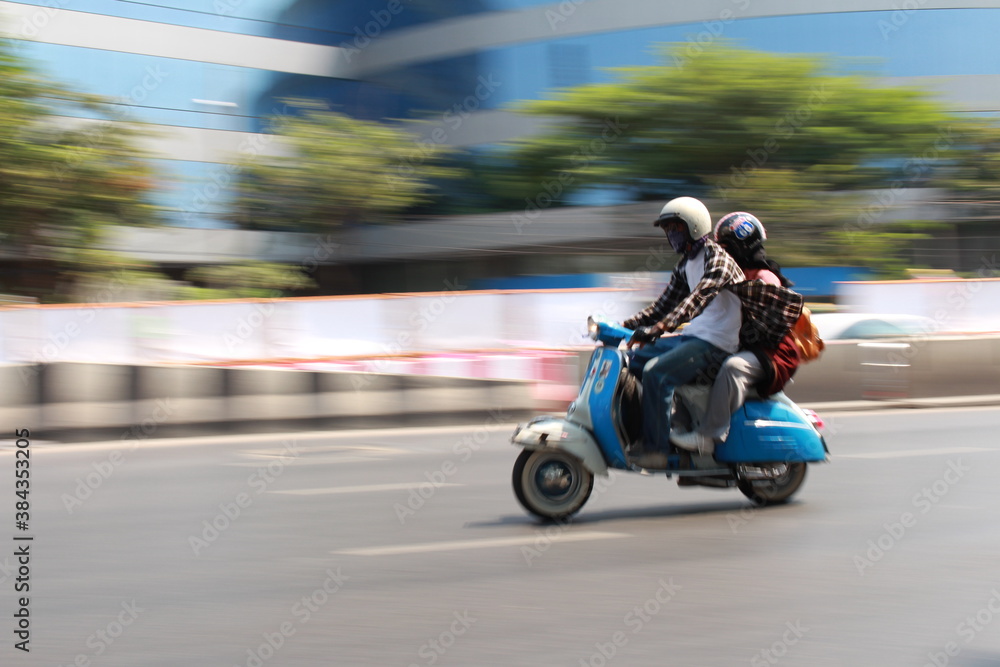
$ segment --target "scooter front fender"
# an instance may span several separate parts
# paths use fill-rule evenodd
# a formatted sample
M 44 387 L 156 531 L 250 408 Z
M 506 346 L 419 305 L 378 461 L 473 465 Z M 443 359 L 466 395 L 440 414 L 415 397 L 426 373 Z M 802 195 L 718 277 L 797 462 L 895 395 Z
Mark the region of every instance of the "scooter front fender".
M 592 474 L 608 476 L 608 466 L 593 435 L 582 427 L 557 417 L 539 417 L 523 425 L 518 426 L 511 439 L 512 443 L 528 449 L 539 449 L 545 447 L 557 448 L 570 453 L 579 458 Z

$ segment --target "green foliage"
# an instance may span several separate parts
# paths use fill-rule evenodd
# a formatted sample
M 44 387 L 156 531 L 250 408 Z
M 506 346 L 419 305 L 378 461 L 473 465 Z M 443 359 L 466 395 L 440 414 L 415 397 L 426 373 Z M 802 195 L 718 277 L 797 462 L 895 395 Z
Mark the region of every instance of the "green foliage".
M 724 203 L 726 211 L 747 210 L 757 214 L 769 229 L 769 252 L 788 265 L 850 264 L 870 267 L 888 277 L 900 277 L 905 263 L 901 257 L 912 241 L 922 237 L 916 230 L 894 225 L 890 230 L 865 215 L 873 190 L 926 186 L 985 135 L 970 122 L 951 113 L 922 90 L 880 84 L 872 77 L 857 72 L 835 71 L 832 63 L 815 56 L 771 54 L 743 49 L 721 40 L 690 57 L 681 44 L 661 48 L 662 65 L 619 69 L 617 81 L 557 91 L 551 100 L 526 102 L 519 107 L 523 113 L 556 118 L 550 131 L 512 146 L 510 157 L 514 167 L 501 174 L 506 191 L 523 195 L 561 176 L 565 185 L 561 197 L 589 186 L 614 187 L 638 201 L 692 195 Z M 994 134 L 995 162 L 960 161 L 958 174 L 975 181 L 1000 176 L 1000 134 Z
M 73 92 L 45 81 L 12 55 L 4 44 L 0 43 L 0 230 L 12 241 L 25 245 L 59 246 L 72 242 L 89 243 L 103 224 L 114 222 L 138 224 L 154 221 L 154 210 L 144 202 L 144 196 L 151 186 L 151 170 L 134 145 L 135 131 L 115 121 L 113 109 L 97 97 Z M 62 117 L 70 112 L 88 116 L 74 119 Z
M 190 281 L 203 285 L 188 287 L 179 294 L 180 298 L 205 299 L 242 298 L 277 298 L 290 295 L 289 293 L 314 287 L 314 283 L 299 268 L 281 264 L 264 262 L 245 262 L 240 264 L 230 265 L 198 267 L 187 272 L 185 277 Z
M 952 220 L 958 222 L 964 221 L 983 222 L 1000 218 L 1000 127 L 994 124 L 978 123 L 965 128 L 963 134 L 954 140 L 961 149 L 953 152 L 949 159 L 935 170 L 935 185 L 947 191 L 946 200 L 950 205 Z
M 449 172 L 449 176 L 434 183 L 440 196 L 408 209 L 407 215 L 456 215 L 507 211 L 521 209 L 541 195 L 549 195 L 544 186 L 538 185 L 543 182 L 544 172 L 540 170 L 537 175 L 528 175 L 521 164 L 515 162 L 509 153 L 501 148 L 489 151 L 464 149 L 453 149 L 441 164 Z
M 909 269 L 912 265 L 907 260 L 905 251 L 917 240 L 927 238 L 927 235 L 913 231 L 906 225 L 895 224 L 885 230 L 867 230 L 861 233 L 856 233 L 849 230 L 835 230 L 824 236 L 833 252 L 825 257 L 825 263 L 873 268 L 877 278 L 889 280 L 906 279 L 910 277 Z
M 768 231 L 768 253 L 787 265 L 820 264 L 833 264 L 824 260 L 830 233 L 851 227 L 864 201 L 861 196 L 851 193 L 829 193 L 822 177 L 808 170 L 776 169 L 762 167 L 741 180 L 741 187 L 717 188 L 723 208 L 714 203 L 716 219 L 730 211 L 742 210 L 751 212 L 763 222 Z M 728 185 L 728 176 L 719 176 L 718 181 Z
M 568 190 L 594 183 L 629 188 L 638 199 L 707 192 L 710 184 L 721 188 L 742 187 L 744 179 L 757 169 L 820 169 L 827 189 L 873 188 L 894 178 L 894 160 L 904 159 L 932 147 L 943 129 L 959 122 L 925 93 L 911 88 L 878 86 L 870 76 L 836 73 L 819 57 L 770 54 L 737 48 L 722 41 L 685 60 L 683 68 L 669 66 L 681 52 L 678 45 L 662 49 L 664 65 L 619 69 L 619 81 L 562 90 L 550 100 L 521 103 L 525 113 L 561 118 L 552 131 L 518 144 L 515 157 L 527 182 L 548 178 L 563 169 L 578 177 Z
M 321 105 L 301 100 L 287 101 L 293 113 L 273 120 L 287 154 L 277 157 L 259 156 L 242 164 L 234 220 L 244 228 L 285 229 L 307 232 L 326 232 L 344 223 L 389 221 L 396 213 L 427 200 L 430 180 L 449 176 L 451 172 L 438 164 L 445 150 L 436 143 L 419 141 L 411 134 L 387 124 L 362 121 L 326 110 Z
M 40 297 L 41 302 L 53 303 L 70 302 L 95 303 L 109 303 L 154 300 L 171 300 L 176 298 L 176 284 L 161 273 L 150 263 L 108 251 L 94 248 L 79 248 L 74 251 L 72 260 L 60 274 L 60 281 L 55 290 Z
M 111 224 L 147 224 L 157 222 L 156 209 L 147 202 L 146 194 L 152 189 L 153 173 L 135 145 L 136 132 L 117 118 L 113 107 L 100 98 L 76 92 L 46 80 L 13 52 L 9 43 L 0 41 L 0 236 L 7 247 L 16 249 L 27 258 L 52 261 L 63 282 L 89 265 L 84 253 L 96 243 L 103 228 Z M 52 289 L 37 288 L 33 295 L 48 301 Z
M 863 214 L 870 201 L 870 193 L 829 189 L 829 170 L 819 167 L 798 171 L 790 169 L 769 169 L 764 167 L 749 174 L 740 187 L 720 188 L 725 206 L 719 213 L 719 217 L 729 211 L 742 210 L 752 211 L 768 229 L 767 252 L 786 266 L 809 266 L 840 265 L 869 267 L 881 278 L 889 279 L 904 278 L 907 265 L 906 252 L 916 240 L 926 238 L 933 224 L 917 221 L 887 224 L 867 222 Z

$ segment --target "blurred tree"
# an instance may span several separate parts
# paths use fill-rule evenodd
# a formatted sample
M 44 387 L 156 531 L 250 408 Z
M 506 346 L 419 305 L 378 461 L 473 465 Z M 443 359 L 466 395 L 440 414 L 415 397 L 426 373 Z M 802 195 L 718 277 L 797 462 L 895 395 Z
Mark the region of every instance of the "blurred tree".
M 136 131 L 119 120 L 114 107 L 104 99 L 74 91 L 46 80 L 14 52 L 8 42 L 0 41 L 0 235 L 6 248 L 23 260 L 47 263 L 56 275 L 50 280 L 26 287 L 23 283 L 3 285 L 3 289 L 20 291 L 47 301 L 59 297 L 53 293 L 56 285 L 89 270 L 105 270 L 101 263 L 92 263 L 87 251 L 98 241 L 102 229 L 111 224 L 149 224 L 157 221 L 156 209 L 145 198 L 153 183 L 150 165 L 135 146 Z
M 721 189 L 725 208 L 719 211 L 719 217 L 729 211 L 740 210 L 751 211 L 761 220 L 768 232 L 767 251 L 769 256 L 788 266 L 813 266 L 830 265 L 870 267 L 880 277 L 888 279 L 905 278 L 909 259 L 907 251 L 916 240 L 925 238 L 934 225 L 925 221 L 897 221 L 890 224 L 867 222 L 864 214 L 871 198 L 871 194 L 848 190 L 832 191 L 828 189 L 827 170 L 818 167 L 804 170 L 762 168 L 750 174 L 740 186 Z
M 615 186 L 629 190 L 634 199 L 664 198 L 680 193 L 710 195 L 713 187 L 724 197 L 727 189 L 740 188 L 760 169 L 810 169 L 827 190 L 880 187 L 897 178 L 901 162 L 939 143 L 942 131 L 960 122 L 923 90 L 878 85 L 872 77 L 857 73 L 837 74 L 820 57 L 772 54 L 746 50 L 720 40 L 690 58 L 676 46 L 663 48 L 664 65 L 619 69 L 620 81 L 561 90 L 550 100 L 523 102 L 519 107 L 524 113 L 562 118 L 552 131 L 516 144 L 511 158 L 519 165 L 519 189 L 537 192 L 540 182 L 562 180 L 564 195 L 587 185 Z
M 381 222 L 391 220 L 395 214 L 426 200 L 431 179 L 447 177 L 452 171 L 439 163 L 445 149 L 433 140 L 420 140 L 411 134 L 387 124 L 357 120 L 328 110 L 322 104 L 303 100 L 289 100 L 293 113 L 271 120 L 287 154 L 276 157 L 256 156 L 238 165 L 241 174 L 234 209 L 233 220 L 243 228 L 282 229 L 320 233 L 349 222 Z
M 45 299 L 52 302 L 110 303 L 117 302 L 179 299 L 178 288 L 181 284 L 171 280 L 157 270 L 151 263 L 102 249 L 90 248 L 74 249 L 72 262 L 65 262 L 54 290 Z
M 314 287 L 313 281 L 306 276 L 299 267 L 267 262 L 245 262 L 241 264 L 199 267 L 188 271 L 184 276 L 191 282 L 199 283 L 205 287 L 189 287 L 182 291 L 182 298 L 214 299 L 219 298 L 277 298 L 287 296 L 292 292 Z
M 837 73 L 828 62 L 813 56 L 772 54 L 742 49 L 720 40 L 695 55 L 682 54 L 679 46 L 663 46 L 664 65 L 621 69 L 619 81 L 561 90 L 550 100 L 520 103 L 521 112 L 562 119 L 551 131 L 511 146 L 510 159 L 515 167 L 497 174 L 506 191 L 522 195 L 521 206 L 540 203 L 545 192 L 549 203 L 566 203 L 574 193 L 588 187 L 606 187 L 633 200 L 667 199 L 684 194 L 725 202 L 728 210 L 748 210 L 758 214 L 771 231 L 771 252 L 788 265 L 851 264 L 874 268 L 884 276 L 902 276 L 906 246 L 921 236 L 914 226 L 883 227 L 878 217 L 868 214 L 872 194 L 860 190 L 889 189 L 894 199 L 900 188 L 922 187 L 933 181 L 937 168 L 967 148 L 968 121 L 949 112 L 922 90 L 878 84 L 874 78 L 859 72 Z
M 955 212 L 955 220 L 980 221 L 984 220 L 993 221 L 1000 217 L 1000 129 L 995 125 L 970 122 L 961 136 L 953 141 L 963 149 L 951 153 L 950 159 L 940 166 L 923 162 L 913 165 L 913 169 L 926 173 L 932 169 L 936 176 L 933 183 L 946 190 L 945 195 Z

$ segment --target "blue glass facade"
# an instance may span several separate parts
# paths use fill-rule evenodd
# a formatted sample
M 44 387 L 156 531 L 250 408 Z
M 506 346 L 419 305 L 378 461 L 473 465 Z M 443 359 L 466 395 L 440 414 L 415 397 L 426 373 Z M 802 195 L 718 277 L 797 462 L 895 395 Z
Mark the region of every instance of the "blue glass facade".
M 123 106 L 121 116 L 133 121 L 176 126 L 239 131 L 253 131 L 254 125 L 250 104 L 267 81 L 270 73 L 263 71 L 217 64 L 165 58 L 147 55 L 106 51 L 54 44 L 26 42 L 21 50 L 22 55 L 32 60 L 44 71 L 72 88 L 103 96 Z
M 892 22 L 893 11 L 745 19 L 725 23 L 717 38 L 730 40 L 743 47 L 770 52 L 808 54 L 830 57 L 841 69 L 866 71 L 882 77 L 900 77 L 996 74 L 1000 51 L 994 36 L 1000 33 L 1000 9 L 916 11 L 903 26 L 896 28 Z M 657 46 L 663 44 L 679 44 L 684 48 L 697 49 L 700 33 L 708 30 L 702 23 L 682 26 L 666 26 L 526 43 L 481 52 L 482 66 L 503 81 L 502 91 L 488 101 L 487 108 L 501 108 L 517 100 L 543 98 L 562 85 L 609 82 L 619 76 L 614 69 L 662 63 Z M 566 55 L 572 53 L 577 61 L 567 63 Z

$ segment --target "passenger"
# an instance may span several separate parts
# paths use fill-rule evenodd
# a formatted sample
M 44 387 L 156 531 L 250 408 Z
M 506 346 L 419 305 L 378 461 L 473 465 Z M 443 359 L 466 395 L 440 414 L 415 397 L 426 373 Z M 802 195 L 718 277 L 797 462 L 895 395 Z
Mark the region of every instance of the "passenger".
M 739 298 L 726 288 L 746 279 L 732 257 L 710 238 L 712 229 L 711 217 L 703 203 L 691 197 L 679 197 L 665 204 L 654 225 L 661 227 L 674 251 L 683 256 L 675 267 L 667 287 L 657 301 L 622 324 L 635 331 L 628 344 L 634 350 L 628 367 L 642 382 L 642 396 L 644 453 L 633 455 L 633 462 L 644 468 L 666 468 L 672 401 L 675 387 L 698 380 L 709 384 L 711 371 L 717 369 L 724 359 L 738 350 L 741 321 L 741 304 Z M 687 326 L 680 335 L 671 333 L 685 322 Z
M 720 219 L 715 228 L 715 239 L 736 260 L 748 281 L 735 287 L 744 303 L 754 314 L 744 309 L 741 339 L 744 349 L 725 360 L 710 391 L 706 415 L 694 431 L 671 433 L 670 439 L 677 447 L 705 454 L 712 454 L 716 444 L 727 439 L 732 415 L 743 403 L 752 388 L 765 397 L 779 392 L 795 373 L 800 361 L 797 347 L 787 332 L 801 311 L 802 297 L 788 288 L 793 284 L 782 273 L 777 263 L 767 259 L 764 244 L 767 237 L 765 228 L 755 216 L 742 212 L 733 212 Z M 765 289 L 760 285 L 771 285 L 779 289 Z

